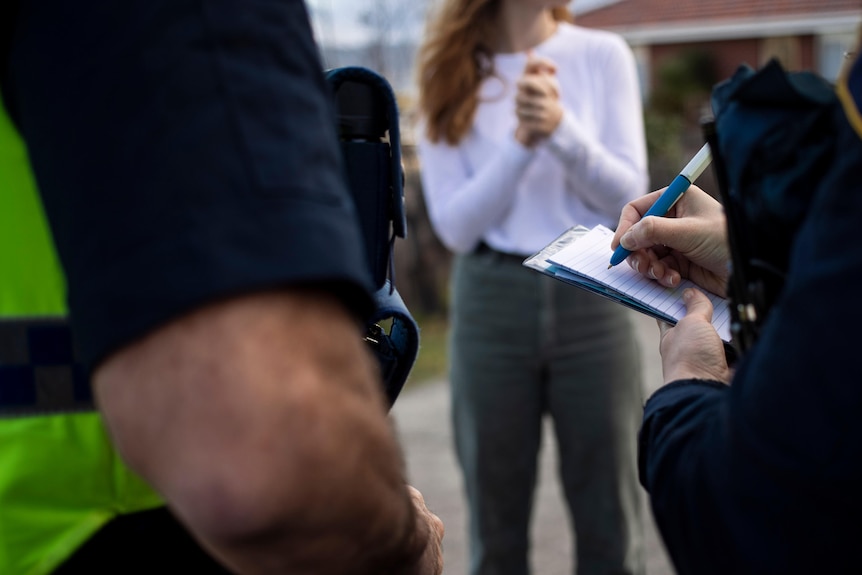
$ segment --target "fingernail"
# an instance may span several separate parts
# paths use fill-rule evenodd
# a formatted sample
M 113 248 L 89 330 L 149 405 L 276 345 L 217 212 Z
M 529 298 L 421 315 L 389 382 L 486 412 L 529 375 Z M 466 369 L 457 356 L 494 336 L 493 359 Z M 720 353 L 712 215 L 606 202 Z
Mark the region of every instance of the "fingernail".
M 648 276 L 653 279 L 657 279 L 657 277 L 654 271 L 654 267 L 652 266 L 650 266 L 648 272 Z
M 691 300 L 694 295 L 694 291 L 690 288 L 686 288 L 683 292 L 682 297 L 683 295 L 683 299 L 687 302 Z

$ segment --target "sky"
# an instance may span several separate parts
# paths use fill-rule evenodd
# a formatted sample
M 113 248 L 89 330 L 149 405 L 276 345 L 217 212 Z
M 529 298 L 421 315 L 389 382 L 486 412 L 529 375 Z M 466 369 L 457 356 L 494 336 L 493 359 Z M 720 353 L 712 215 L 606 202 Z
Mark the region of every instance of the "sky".
M 362 15 L 380 9 L 393 13 L 401 12 L 397 25 L 393 25 L 391 34 L 396 38 L 418 38 L 421 34 L 426 7 L 434 0 L 306 0 L 309 7 L 317 41 L 325 45 L 344 47 L 358 46 L 368 43 L 372 36 L 370 28 L 361 23 Z M 606 4 L 615 0 L 575 0 L 573 5 L 576 10 L 582 10 L 598 5 Z
M 360 23 L 360 16 L 363 11 L 371 9 L 375 3 L 375 0 L 307 0 L 307 3 L 318 42 L 330 45 L 349 46 L 361 45 L 368 41 L 369 37 L 367 28 Z

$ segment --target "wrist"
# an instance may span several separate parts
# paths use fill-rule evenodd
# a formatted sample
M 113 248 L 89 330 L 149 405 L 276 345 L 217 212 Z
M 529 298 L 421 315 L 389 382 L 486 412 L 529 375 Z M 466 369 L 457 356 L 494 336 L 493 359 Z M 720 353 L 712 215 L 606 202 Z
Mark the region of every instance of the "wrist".
M 684 380 L 701 380 L 716 381 L 726 385 L 730 383 L 730 370 L 726 365 L 722 367 L 716 366 L 712 369 L 706 369 L 702 366 L 678 365 L 663 370 L 663 376 L 664 384 L 668 384 L 675 381 Z
M 530 131 L 525 128 L 518 126 L 515 131 L 514 138 L 518 144 L 522 147 L 528 150 L 532 150 L 536 143 L 536 139 L 531 135 Z
M 569 113 L 561 109 L 560 117 L 554 129 L 550 134 L 548 140 L 548 146 L 552 153 L 568 165 L 577 162 L 582 158 L 585 149 L 583 131 L 575 118 Z

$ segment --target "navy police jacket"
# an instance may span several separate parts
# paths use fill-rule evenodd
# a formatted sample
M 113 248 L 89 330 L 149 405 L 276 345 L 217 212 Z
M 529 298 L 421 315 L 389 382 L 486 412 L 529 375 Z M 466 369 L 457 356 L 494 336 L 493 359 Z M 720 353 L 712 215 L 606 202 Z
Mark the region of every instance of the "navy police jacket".
M 859 113 L 862 97 L 862 61 L 857 60 L 848 78 L 827 96 L 809 77 L 793 77 L 772 64 L 760 72 L 742 71 L 713 92 L 713 105 L 730 188 L 746 198 L 738 199 L 737 214 L 750 229 L 752 249 L 775 253 L 775 262 L 785 272 L 771 290 L 768 314 L 753 345 L 740 356 L 731 385 L 695 380 L 674 382 L 660 389 L 647 401 L 639 442 L 639 479 L 650 494 L 653 514 L 679 574 L 862 573 L 862 407 L 862 120 Z

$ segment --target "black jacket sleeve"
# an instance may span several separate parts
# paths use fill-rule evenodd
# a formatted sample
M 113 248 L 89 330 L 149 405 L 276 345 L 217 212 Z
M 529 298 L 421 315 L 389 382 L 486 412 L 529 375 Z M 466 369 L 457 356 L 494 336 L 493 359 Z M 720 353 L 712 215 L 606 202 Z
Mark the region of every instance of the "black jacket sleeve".
M 676 382 L 656 392 L 646 405 L 639 447 L 640 479 L 650 495 L 654 516 L 675 565 L 681 574 L 743 573 L 858 573 L 857 549 L 862 538 L 862 439 L 862 306 L 859 299 L 862 282 L 862 245 L 859 240 L 862 223 L 862 170 L 858 162 L 836 162 L 834 170 L 820 184 L 791 248 L 788 277 L 755 345 L 740 361 L 730 387 L 703 381 Z M 858 135 L 848 130 L 837 135 L 840 150 L 859 149 Z

